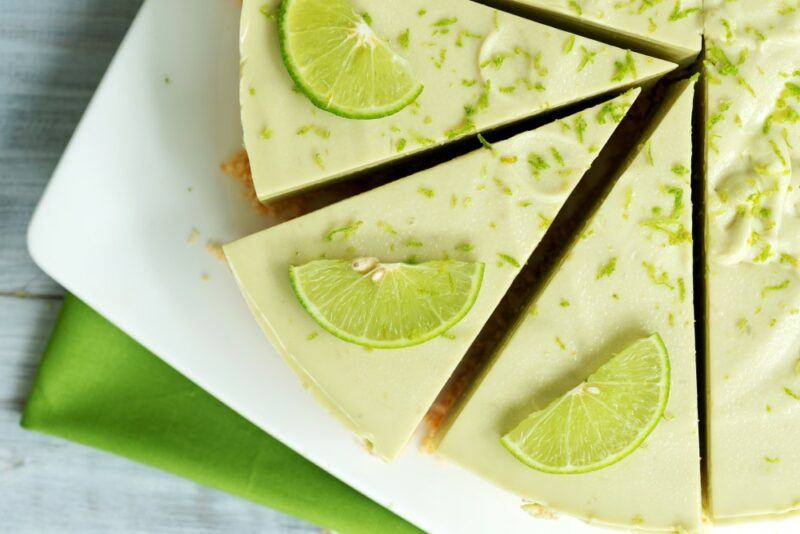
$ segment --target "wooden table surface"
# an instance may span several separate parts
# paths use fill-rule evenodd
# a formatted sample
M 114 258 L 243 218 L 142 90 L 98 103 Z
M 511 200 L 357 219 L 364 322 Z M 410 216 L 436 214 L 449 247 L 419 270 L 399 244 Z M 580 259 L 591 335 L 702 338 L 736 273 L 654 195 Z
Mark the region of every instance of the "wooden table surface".
M 118 457 L 57 439 L 24 431 L 19 426 L 20 414 L 43 348 L 59 310 L 63 290 L 33 265 L 25 246 L 25 230 L 36 203 L 87 104 L 142 0 L 0 0 L 0 533 L 92 532 L 172 532 L 318 532 L 315 528 L 293 518 Z

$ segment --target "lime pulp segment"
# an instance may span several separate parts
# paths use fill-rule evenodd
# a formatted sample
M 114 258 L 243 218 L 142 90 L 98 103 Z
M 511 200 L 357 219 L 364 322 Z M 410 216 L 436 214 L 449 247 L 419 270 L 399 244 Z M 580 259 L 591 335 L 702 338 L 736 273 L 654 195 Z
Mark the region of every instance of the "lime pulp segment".
M 428 262 L 418 264 L 390 263 L 382 264 L 375 258 L 358 258 L 354 260 L 315 260 L 300 266 L 290 266 L 289 271 L 290 281 L 297 297 L 304 308 L 321 327 L 343 340 L 368 347 L 385 349 L 406 347 L 422 343 L 444 333 L 463 318 L 474 304 L 482 283 L 485 264 L 449 260 Z
M 393 50 L 387 43 L 375 34 L 368 21 L 370 16 L 358 14 L 348 0 L 283 0 L 278 19 L 281 52 L 286 68 L 298 87 L 317 107 L 346 118 L 357 119 L 374 119 L 397 113 L 415 100 L 424 87 L 413 76 L 410 64 Z
M 545 408 L 532 413 L 510 432 L 501 438 L 501 443 L 518 459 L 534 469 L 555 474 L 573 474 L 590 472 L 609 466 L 621 460 L 639 447 L 659 422 L 665 410 L 670 388 L 670 369 L 668 353 L 660 336 L 655 334 L 635 342 L 614 356 L 583 383 L 554 401 Z

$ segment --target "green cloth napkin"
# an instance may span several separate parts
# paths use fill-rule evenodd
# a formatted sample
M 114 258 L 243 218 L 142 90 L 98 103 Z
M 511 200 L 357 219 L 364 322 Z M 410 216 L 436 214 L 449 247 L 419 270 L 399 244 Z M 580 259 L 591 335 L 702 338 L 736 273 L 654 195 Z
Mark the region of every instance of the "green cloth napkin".
M 228 408 L 142 347 L 74 296 L 68 294 L 39 370 L 22 421 L 23 427 L 51 434 L 118 454 L 297 516 L 325 528 L 348 533 L 395 533 L 418 532 L 416 528 L 302 457 Z

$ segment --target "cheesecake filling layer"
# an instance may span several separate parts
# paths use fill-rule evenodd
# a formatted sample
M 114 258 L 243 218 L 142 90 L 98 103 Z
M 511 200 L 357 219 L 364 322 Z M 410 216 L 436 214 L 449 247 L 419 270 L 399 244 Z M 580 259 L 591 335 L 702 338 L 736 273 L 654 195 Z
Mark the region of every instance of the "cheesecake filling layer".
M 793 168 L 800 163 L 800 12 L 794 2 L 707 0 L 705 10 L 707 109 L 706 155 L 707 355 L 707 383 L 709 506 L 715 518 L 777 513 L 800 508 L 800 336 L 800 174 Z
M 693 82 L 681 82 L 665 101 L 665 112 L 605 199 L 478 380 L 455 415 L 440 444 L 440 454 L 519 496 L 524 504 L 570 514 L 594 522 L 634 529 L 700 531 L 701 522 L 701 493 L 695 353 L 692 257 L 691 175 Z M 581 474 L 549 474 L 529 467 L 506 450 L 499 440 L 530 413 L 543 408 L 555 399 L 572 390 L 613 355 L 636 341 L 654 333 L 660 334 L 669 353 L 671 380 L 669 398 L 662 418 L 648 438 L 628 456 L 603 469 Z
M 690 62 L 700 53 L 702 46 L 702 0 L 660 1 L 644 0 L 494 0 L 495 5 L 514 7 L 523 12 L 528 8 L 531 17 L 541 18 L 545 22 L 552 20 L 560 26 L 570 29 L 574 26 L 577 33 L 586 33 L 598 39 L 616 44 L 623 39 L 633 43 L 637 50 L 683 64 Z
M 413 434 L 420 421 L 575 187 L 626 113 L 639 91 L 634 91 L 545 126 L 486 147 L 449 162 L 319 210 L 225 246 L 225 254 L 250 308 L 272 344 L 311 391 L 381 458 L 393 459 Z M 370 349 L 342 340 L 322 330 L 294 297 L 288 275 L 288 267 L 321 258 L 348 259 L 373 256 L 383 262 L 420 262 L 448 258 L 486 263 L 483 281 L 478 297 L 469 313 L 444 335 L 416 346 L 384 350 Z
M 356 10 L 369 20 L 372 30 L 410 63 L 413 74 L 425 87 L 415 102 L 392 116 L 370 120 L 345 119 L 319 109 L 295 87 L 281 59 L 277 23 L 278 0 L 244 0 L 241 23 L 241 70 L 240 95 L 244 141 L 250 158 L 256 192 L 264 202 L 420 152 L 442 144 L 551 109 L 651 79 L 671 70 L 676 65 L 571 34 L 466 0 L 405 0 L 397 3 L 380 0 L 352 0 Z

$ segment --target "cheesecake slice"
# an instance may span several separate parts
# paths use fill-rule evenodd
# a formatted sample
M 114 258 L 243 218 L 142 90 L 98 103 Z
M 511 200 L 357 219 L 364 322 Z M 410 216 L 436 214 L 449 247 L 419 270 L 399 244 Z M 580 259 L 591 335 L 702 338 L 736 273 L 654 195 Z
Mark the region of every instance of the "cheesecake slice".
M 613 100 L 512 138 L 229 244 L 223 249 L 246 300 L 268 338 L 306 386 L 377 454 L 387 460 L 396 456 L 415 431 L 418 424 L 570 194 L 627 111 L 639 90 L 633 90 Z M 377 258 L 383 262 L 422 262 L 446 258 L 485 263 L 482 286 L 470 312 L 445 334 L 415 346 L 392 349 L 370 349 L 339 339 L 319 327 L 294 296 L 288 274 L 289 267 L 325 257 L 330 259 Z
M 415 102 L 393 115 L 373 120 L 346 119 L 321 110 L 295 88 L 281 58 L 276 15 L 279 3 L 275 0 L 244 0 L 241 23 L 241 73 L 240 96 L 244 140 L 250 159 L 256 192 L 263 202 L 404 157 L 453 140 L 540 113 L 545 110 L 643 82 L 675 68 L 673 64 L 610 46 L 495 10 L 468 0 L 405 0 L 396 3 L 383 0 L 353 0 L 353 5 L 369 22 L 373 30 L 409 62 L 414 76 L 425 87 Z
M 693 305 L 690 177 L 693 82 L 680 82 L 671 92 L 644 143 L 554 272 L 539 291 L 530 306 L 446 426 L 439 453 L 520 497 L 523 504 L 568 513 L 589 521 L 629 528 L 698 531 L 701 524 L 701 499 Z M 613 355 L 639 339 L 659 333 L 668 352 L 671 369 L 671 389 L 663 416 L 647 439 L 629 455 L 606 468 L 581 474 L 549 474 L 527 466 L 502 445 L 500 439 L 535 409 L 541 409 L 582 382 Z
M 707 383 L 709 508 L 715 518 L 779 513 L 800 508 L 800 292 L 800 173 L 793 168 L 800 160 L 800 12 L 791 2 L 757 1 L 730 2 L 706 0 L 706 31 L 707 128 L 706 139 Z
M 574 27 L 580 33 L 584 32 L 614 42 L 623 39 L 631 43 L 638 49 L 678 63 L 688 63 L 698 55 L 702 46 L 702 0 L 498 0 L 497 4 L 526 9 L 544 19 L 550 19 L 561 26 Z

